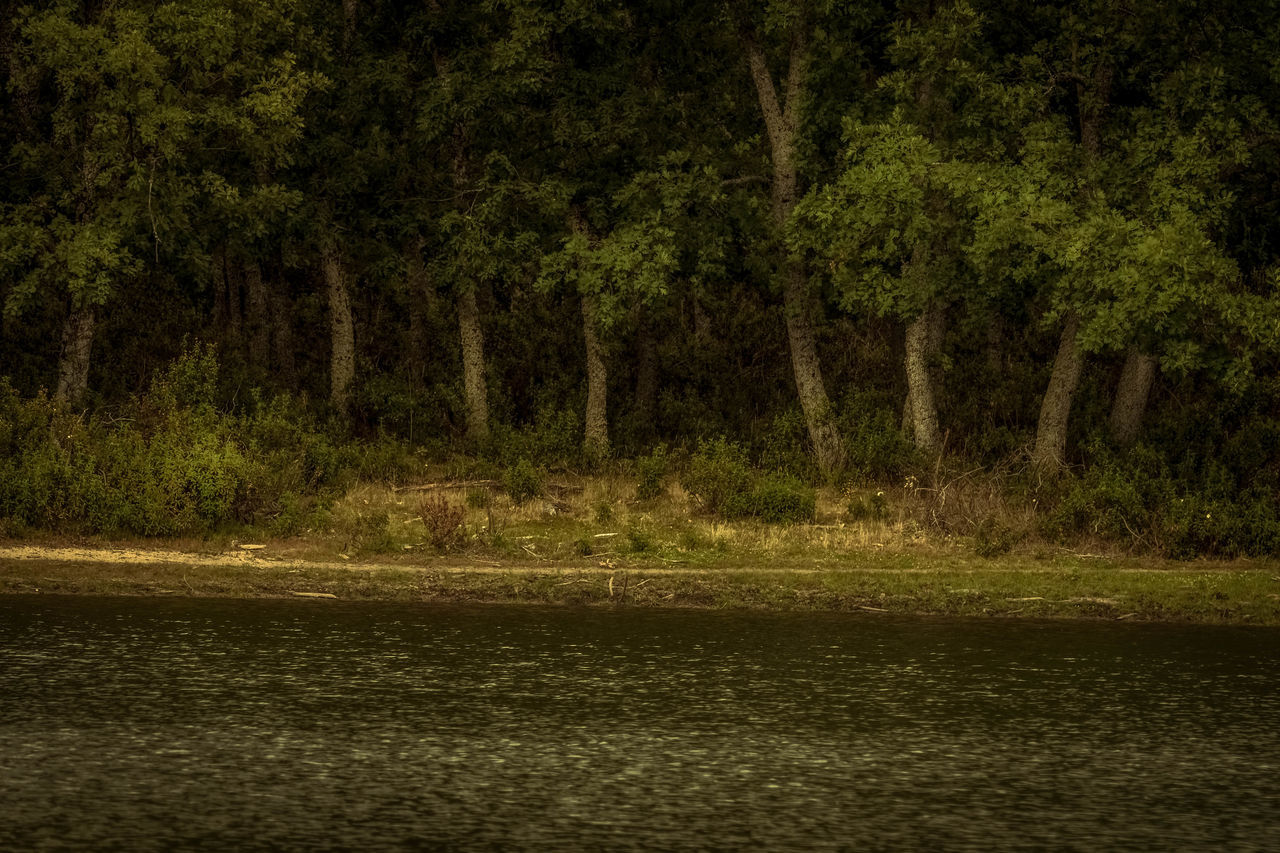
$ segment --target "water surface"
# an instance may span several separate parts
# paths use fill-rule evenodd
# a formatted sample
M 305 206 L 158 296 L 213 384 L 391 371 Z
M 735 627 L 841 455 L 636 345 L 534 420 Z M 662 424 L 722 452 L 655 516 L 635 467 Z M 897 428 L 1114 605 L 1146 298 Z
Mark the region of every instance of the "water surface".
M 1280 631 L 1263 629 L 761 614 L 365 604 L 325 601 L 240 601 L 0 596 L 0 849 L 34 849 L 879 850 L 887 849 L 1280 850 Z

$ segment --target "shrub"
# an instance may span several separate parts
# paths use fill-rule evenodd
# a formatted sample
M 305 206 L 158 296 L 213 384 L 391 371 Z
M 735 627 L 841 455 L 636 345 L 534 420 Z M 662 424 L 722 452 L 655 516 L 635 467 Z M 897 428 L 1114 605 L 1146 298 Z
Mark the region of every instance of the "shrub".
M 427 538 L 432 547 L 440 551 L 449 551 L 462 542 L 464 535 L 464 527 L 465 511 L 463 507 L 450 503 L 442 496 L 424 497 L 418 504 L 419 515 L 426 529 Z
M 533 498 L 540 496 L 543 492 L 543 481 L 541 473 L 526 459 L 521 459 L 518 463 L 507 470 L 503 479 L 504 487 L 514 504 L 522 504 Z
M 755 443 L 756 458 L 760 467 L 767 471 L 794 476 L 808 482 L 817 482 L 818 473 L 814 458 L 809 451 L 810 445 L 807 427 L 802 411 L 796 406 L 775 416 L 768 429 Z
M 698 453 L 693 455 L 680 483 L 704 511 L 711 513 L 722 513 L 727 503 L 746 493 L 750 489 L 753 478 L 743 448 L 722 438 L 710 442 L 701 442 Z
M 636 459 L 637 487 L 636 496 L 638 500 L 645 501 L 657 498 L 665 494 L 665 487 L 664 482 L 668 467 L 668 458 L 666 444 L 659 444 L 650 455 Z
M 387 511 L 376 511 L 367 513 L 357 513 L 351 523 L 349 531 L 348 547 L 364 548 L 375 551 L 387 551 L 395 544 L 388 530 L 390 521 Z
M 901 400 L 874 392 L 850 392 L 842 402 L 838 421 L 847 441 L 849 472 L 877 479 L 896 479 L 909 469 L 916 458 L 915 448 L 901 429 Z
M 816 497 L 814 489 L 795 478 L 775 475 L 767 475 L 760 478 L 748 492 L 732 494 L 724 504 L 723 512 L 726 517 L 752 517 L 770 523 L 794 523 L 812 521 L 815 515 Z
M 979 524 L 975 531 L 973 539 L 973 547 L 976 554 L 984 558 L 992 558 L 1008 553 L 1018 541 L 1019 537 L 1013 530 L 997 521 L 993 517 L 988 517 Z
M 636 553 L 643 553 L 651 550 L 653 546 L 653 541 L 651 536 L 647 533 L 638 529 L 633 528 L 627 531 L 627 547 L 629 551 Z

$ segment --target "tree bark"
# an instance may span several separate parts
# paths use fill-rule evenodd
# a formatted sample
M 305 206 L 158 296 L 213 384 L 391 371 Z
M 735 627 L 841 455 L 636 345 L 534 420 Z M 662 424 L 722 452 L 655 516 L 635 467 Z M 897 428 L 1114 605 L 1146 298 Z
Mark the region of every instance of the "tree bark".
M 471 441 L 482 441 L 489 436 L 489 418 L 485 372 L 484 341 L 479 319 L 479 311 L 474 287 L 462 286 L 458 292 L 457 303 L 462 353 L 464 394 L 467 406 L 467 435 Z
M 1036 439 L 1032 454 L 1033 466 L 1043 472 L 1057 471 L 1064 464 L 1068 421 L 1073 399 L 1081 374 L 1083 358 L 1076 341 L 1079 328 L 1079 316 L 1072 311 L 1066 319 L 1048 386 L 1042 403 Z
M 327 287 L 330 321 L 331 355 L 330 367 L 331 371 L 330 402 L 340 411 L 345 413 L 349 410 L 351 389 L 354 378 L 354 324 L 351 310 L 343 261 L 337 247 L 330 244 L 322 252 L 322 265 Z
M 940 336 L 935 330 L 941 327 L 941 310 L 933 304 L 906 327 L 905 366 L 908 385 L 908 407 L 915 446 L 926 453 L 936 454 L 941 448 L 932 363 L 935 359 Z
M 64 322 L 58 384 L 55 393 L 55 400 L 74 406 L 82 406 L 88 387 L 88 377 L 95 320 L 94 310 L 90 307 L 72 308 Z
M 783 249 L 782 270 L 786 324 L 797 391 L 819 468 L 828 478 L 838 475 L 847 465 L 847 454 L 843 439 L 839 432 L 822 377 L 813 325 L 807 276 L 799 259 L 786 256 Z M 741 37 L 758 97 L 770 144 L 773 172 L 771 186 L 773 215 L 779 234 L 783 231 L 797 200 L 798 180 L 795 145 L 799 104 L 802 99 L 807 69 L 807 44 L 798 30 L 791 45 L 784 103 L 780 102 L 761 47 L 753 33 L 744 30 Z
M 1139 433 L 1146 406 L 1156 373 L 1158 362 L 1154 356 L 1144 353 L 1134 346 L 1128 350 L 1116 391 L 1109 422 L 1112 437 L 1120 446 L 1128 446 L 1135 441 Z
M 599 335 L 598 297 L 584 294 L 581 299 L 588 385 L 585 419 L 584 446 L 588 455 L 596 460 L 605 458 L 609 452 L 609 443 L 607 413 L 607 371 L 603 355 L 603 349 Z

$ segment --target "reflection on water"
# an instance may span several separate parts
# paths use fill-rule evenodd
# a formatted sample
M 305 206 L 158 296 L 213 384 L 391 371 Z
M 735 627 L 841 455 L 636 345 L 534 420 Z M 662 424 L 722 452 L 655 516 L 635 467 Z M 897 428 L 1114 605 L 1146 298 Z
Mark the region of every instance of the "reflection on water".
M 297 602 L 0 597 L 0 848 L 169 849 L 829 849 L 1280 849 L 1280 631 L 1157 626 L 879 619 L 875 618 Z

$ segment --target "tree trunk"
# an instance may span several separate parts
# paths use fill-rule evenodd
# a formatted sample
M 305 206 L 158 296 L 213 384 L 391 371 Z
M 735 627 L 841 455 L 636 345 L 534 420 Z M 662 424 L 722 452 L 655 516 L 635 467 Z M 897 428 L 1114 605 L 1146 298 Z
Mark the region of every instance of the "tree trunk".
M 265 372 L 269 367 L 272 320 L 267 292 L 264 283 L 261 268 L 255 261 L 247 261 L 243 266 L 243 273 L 246 297 L 246 309 L 245 326 L 248 348 L 249 363 L 251 367 Z
M 1068 420 L 1073 399 L 1081 374 L 1083 358 L 1076 341 L 1079 325 L 1079 317 L 1074 311 L 1067 316 L 1047 390 L 1042 403 L 1036 439 L 1032 455 L 1032 465 L 1042 472 L 1055 472 L 1064 465 Z
M 1132 346 L 1128 351 L 1116 391 L 1109 423 L 1112 436 L 1120 446 L 1131 445 L 1137 438 L 1151 388 L 1156 374 L 1157 359 Z
M 88 377 L 95 320 L 94 310 L 90 307 L 72 308 L 64 322 L 58 384 L 55 394 L 55 400 L 78 407 L 83 403 L 88 387 Z
M 582 295 L 583 330 L 585 343 L 588 387 L 585 421 L 584 446 L 588 455 L 596 460 L 605 458 L 609 452 L 609 444 L 607 414 L 607 372 L 599 335 L 598 298 L 593 295 Z
M 932 305 L 908 325 L 906 331 L 905 360 L 908 388 L 907 412 L 909 412 L 914 441 L 918 449 L 930 454 L 939 452 L 941 444 L 940 439 L 932 363 L 935 359 L 940 336 L 935 330 L 941 327 L 941 310 Z
M 847 465 L 847 451 L 838 429 L 822 377 L 813 325 L 807 276 L 799 259 L 783 257 L 784 309 L 792 363 L 798 394 L 819 468 L 828 478 L 837 476 Z M 807 44 L 798 33 L 791 46 L 784 104 L 780 103 L 762 48 L 752 32 L 744 31 L 742 37 L 770 143 L 773 172 L 771 187 L 773 217 L 780 234 L 796 204 L 798 185 L 795 145 L 799 106 L 803 96 L 807 66 Z
M 470 440 L 476 442 L 486 439 L 489 433 L 488 412 L 483 333 L 481 329 L 475 288 L 463 286 L 458 293 L 457 304 L 462 352 L 464 393 L 467 406 L 467 435 Z
M 327 287 L 330 318 L 331 352 L 331 381 L 330 402 L 340 411 L 347 413 L 350 403 L 350 395 L 354 377 L 354 325 L 347 288 L 346 275 L 342 259 L 337 248 L 329 244 L 322 252 L 322 265 Z

